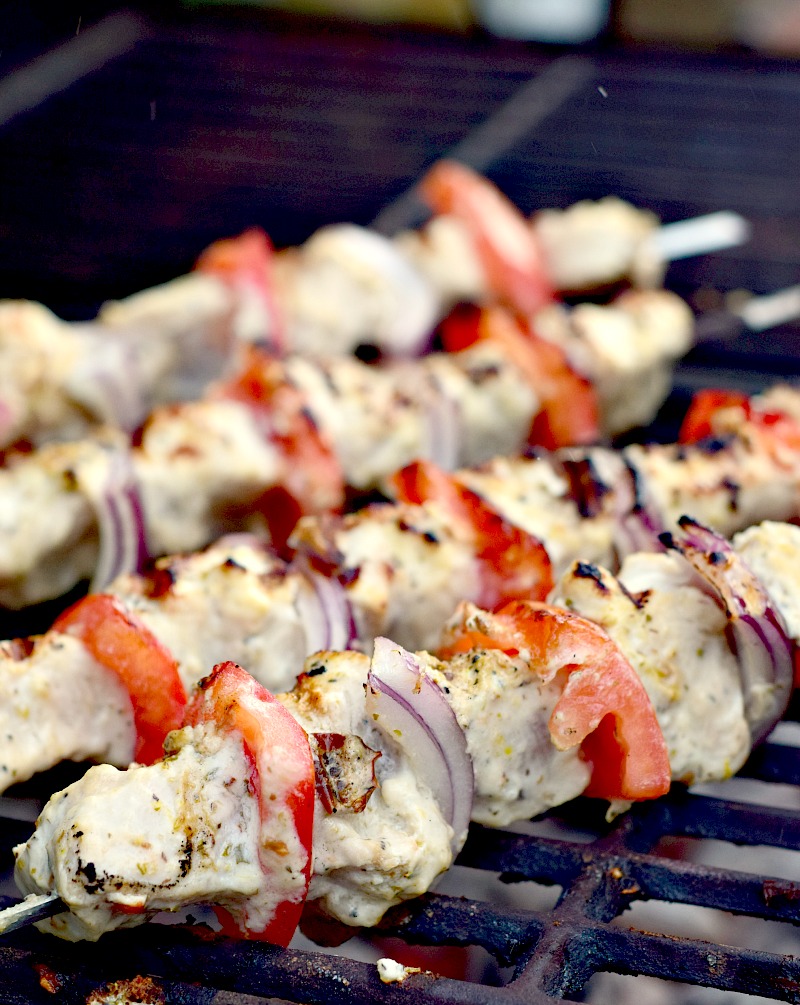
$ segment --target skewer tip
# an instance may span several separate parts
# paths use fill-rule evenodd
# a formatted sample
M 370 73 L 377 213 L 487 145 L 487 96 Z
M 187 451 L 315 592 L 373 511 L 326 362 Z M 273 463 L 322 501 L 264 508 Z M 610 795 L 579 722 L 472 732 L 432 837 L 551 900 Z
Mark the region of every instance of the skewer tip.
M 0 911 L 0 935 L 8 933 L 17 929 L 45 919 L 66 909 L 57 894 L 53 893 L 29 895 L 22 900 Z

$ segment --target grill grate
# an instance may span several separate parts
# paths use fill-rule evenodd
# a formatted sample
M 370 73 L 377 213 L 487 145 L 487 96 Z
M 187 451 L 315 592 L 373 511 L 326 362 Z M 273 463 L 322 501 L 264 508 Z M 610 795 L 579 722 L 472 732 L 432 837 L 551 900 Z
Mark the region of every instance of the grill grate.
M 377 32 L 243 15 L 236 19 L 187 14 L 163 25 L 129 14 L 131 48 L 96 70 L 33 112 L 10 119 L 3 129 L 4 155 L 0 162 L 0 294 L 40 298 L 67 317 L 89 316 L 102 299 L 131 292 L 184 271 L 204 244 L 257 222 L 280 244 L 299 243 L 318 226 L 342 218 L 366 223 L 390 204 L 382 218 L 389 229 L 414 220 L 415 206 L 402 196 L 431 160 L 457 147 L 527 210 L 615 192 L 672 219 L 720 208 L 737 209 L 753 221 L 754 239 L 746 248 L 672 266 L 669 284 L 705 304 L 738 286 L 765 292 L 796 282 L 800 266 L 797 109 L 800 81 L 793 66 L 744 54 L 710 57 L 586 50 L 576 56 L 478 37 L 467 39 L 389 29 Z M 374 965 L 343 954 L 207 941 L 186 930 L 155 925 L 106 938 L 101 946 L 66 946 L 30 930 L 0 942 L 0 1002 L 81 1004 L 109 983 L 150 974 L 134 999 L 174 1003 L 369 1002 L 532 1003 L 592 995 L 594 976 L 608 970 L 800 1002 L 800 962 L 796 956 L 701 941 L 681 921 L 672 933 L 659 910 L 675 902 L 783 924 L 799 956 L 800 883 L 771 874 L 770 866 L 721 868 L 697 860 L 695 845 L 722 842 L 757 848 L 766 864 L 777 851 L 791 856 L 790 876 L 800 875 L 800 748 L 774 740 L 755 752 L 742 776 L 760 788 L 760 803 L 735 802 L 739 781 L 713 793 L 680 791 L 606 825 L 598 805 L 581 799 L 518 832 L 473 829 L 457 868 L 456 888 L 492 888 L 483 898 L 434 893 L 395 912 L 383 931 L 409 943 L 479 947 L 490 962 L 476 982 L 412 975 L 401 988 L 380 984 Z M 725 375 L 753 389 L 776 374 L 800 374 L 799 326 L 788 325 L 763 340 L 747 336 L 696 350 L 679 372 L 673 415 L 691 385 Z M 31 825 L 2 816 L 2 855 L 28 834 Z M 646 929 L 628 925 L 648 901 L 657 920 Z M 536 883 L 561 889 L 546 908 Z

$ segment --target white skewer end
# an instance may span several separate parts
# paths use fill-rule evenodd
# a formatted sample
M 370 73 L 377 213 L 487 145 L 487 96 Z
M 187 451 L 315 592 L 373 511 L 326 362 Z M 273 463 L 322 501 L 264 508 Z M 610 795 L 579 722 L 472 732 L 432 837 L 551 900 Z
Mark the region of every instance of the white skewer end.
M 800 284 L 770 294 L 751 297 L 732 312 L 738 315 L 749 329 L 754 332 L 760 332 L 800 318 Z
M 663 260 L 670 261 L 711 253 L 744 244 L 750 239 L 752 229 L 750 224 L 743 216 L 731 211 L 721 211 L 664 225 L 655 231 L 651 239 L 657 252 Z
M 0 911 L 0 934 L 4 934 L 44 919 L 61 912 L 65 909 L 57 894 L 52 893 L 48 894 L 30 894 L 20 902 Z

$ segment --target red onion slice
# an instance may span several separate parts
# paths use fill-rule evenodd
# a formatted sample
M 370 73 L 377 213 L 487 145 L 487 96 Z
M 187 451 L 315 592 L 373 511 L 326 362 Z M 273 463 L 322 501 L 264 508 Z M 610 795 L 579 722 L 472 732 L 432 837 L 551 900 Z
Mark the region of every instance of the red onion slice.
M 334 577 L 326 577 L 316 572 L 305 561 L 299 560 L 293 563 L 293 568 L 302 574 L 310 589 L 303 589 L 298 596 L 297 607 L 306 635 L 307 654 L 324 651 L 348 649 L 357 636 L 354 617 L 344 586 Z
M 474 788 L 474 775 L 465 735 L 441 688 L 425 674 L 414 655 L 386 638 L 378 637 L 375 641 L 373 658 L 367 680 L 366 703 L 367 712 L 387 735 L 403 749 L 416 775 L 428 784 L 445 818 L 453 829 L 452 849 L 454 856 L 460 850 L 466 835 L 472 811 Z
M 461 417 L 458 402 L 448 395 L 443 387 L 436 382 L 430 385 L 431 395 L 427 398 L 425 417 L 427 426 L 428 438 L 426 457 L 447 471 L 454 471 L 458 465 L 460 456 L 460 435 Z
M 781 615 L 762 583 L 724 537 L 684 515 L 679 521 L 679 530 L 672 534 L 662 534 L 661 539 L 666 547 L 678 551 L 701 577 L 707 591 L 724 609 L 728 617 L 729 641 L 738 661 L 746 717 L 754 744 L 763 739 L 784 714 L 792 693 L 793 677 L 793 645 Z
M 100 592 L 119 575 L 141 571 L 148 556 L 143 508 L 129 451 L 117 449 L 108 454 L 104 477 L 99 485 L 90 485 L 82 478 L 82 486 L 94 507 L 98 523 L 99 541 L 99 553 L 94 575 L 90 585 L 91 592 Z
M 623 481 L 616 484 L 614 545 L 620 564 L 625 557 L 636 552 L 662 552 L 665 548 L 660 538 L 664 530 L 664 522 L 655 504 L 648 494 L 646 485 L 636 467 L 627 458 L 623 458 L 625 466 Z

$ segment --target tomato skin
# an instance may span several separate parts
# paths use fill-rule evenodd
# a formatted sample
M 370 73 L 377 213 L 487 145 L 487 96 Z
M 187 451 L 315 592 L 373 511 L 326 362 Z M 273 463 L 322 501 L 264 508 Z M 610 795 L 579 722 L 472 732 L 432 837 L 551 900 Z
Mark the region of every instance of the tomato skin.
M 779 466 L 794 466 L 796 453 L 800 450 L 800 424 L 794 416 L 773 407 L 765 408 L 741 392 L 716 389 L 704 389 L 695 394 L 684 418 L 679 434 L 679 442 L 687 444 L 695 443 L 711 436 L 720 436 L 738 432 L 740 428 L 746 431 L 746 436 L 756 440 L 760 448 Z M 737 416 L 723 417 L 719 414 L 737 409 L 741 412 L 740 422 Z
M 517 600 L 507 603 L 485 619 L 486 631 L 472 629 L 464 622 L 452 625 L 447 639 L 439 654 L 444 658 L 475 648 L 494 648 L 529 659 L 531 669 L 545 680 L 552 680 L 560 670 L 567 670 L 566 684 L 550 718 L 551 738 L 560 750 L 580 743 L 582 756 L 592 765 L 592 777 L 584 794 L 609 800 L 634 800 L 655 798 L 669 791 L 670 775 L 668 751 L 650 700 L 638 676 L 611 638 L 596 624 L 560 608 L 541 603 Z
M 108 594 L 91 594 L 75 603 L 56 620 L 51 630 L 79 638 L 95 660 L 118 677 L 130 694 L 136 731 L 135 760 L 148 765 L 163 756 L 163 742 L 166 734 L 180 726 L 187 701 L 186 691 L 180 677 L 177 662 L 167 649 L 134 614 L 126 610 L 117 598 Z
M 681 443 L 688 444 L 695 443 L 714 435 L 713 416 L 720 410 L 733 407 L 739 407 L 745 410 L 745 415 L 749 417 L 750 410 L 748 397 L 744 393 L 722 389 L 708 388 L 695 393 L 681 425 L 678 438 Z
M 535 233 L 522 214 L 489 180 L 462 164 L 451 160 L 441 160 L 431 167 L 420 183 L 421 196 L 436 213 L 456 216 L 469 230 L 490 286 L 500 300 L 525 313 L 535 312 L 556 298 Z
M 546 549 L 539 539 L 510 523 L 476 493 L 459 483 L 456 477 L 445 472 L 429 461 L 416 461 L 397 472 L 389 480 L 390 487 L 400 501 L 417 504 L 434 501 L 446 509 L 473 545 L 480 568 L 481 588 L 476 602 L 485 608 L 493 608 L 504 601 L 516 597 L 532 597 L 543 600 L 553 587 L 552 568 Z
M 186 710 L 184 724 L 192 726 L 210 722 L 223 733 L 232 733 L 241 737 L 246 755 L 251 765 L 251 788 L 257 795 L 262 828 L 268 828 L 272 817 L 284 805 L 289 809 L 305 858 L 301 868 L 304 879 L 302 896 L 279 902 L 272 917 L 263 929 L 248 927 L 246 918 L 239 920 L 224 908 L 215 908 L 224 930 L 234 937 L 267 941 L 286 947 L 292 938 L 300 920 L 311 876 L 315 781 L 313 761 L 306 733 L 293 717 L 267 690 L 242 668 L 233 662 L 225 662 L 216 666 L 210 675 L 201 681 L 197 692 Z M 286 786 L 281 791 L 265 793 L 264 784 Z M 276 778 L 270 770 L 270 763 L 277 763 L 284 776 Z
M 536 335 L 532 325 L 499 307 L 492 307 L 482 311 L 479 329 L 482 338 L 491 339 L 501 346 L 526 378 L 540 400 L 540 411 L 533 421 L 528 442 L 550 449 L 573 445 L 597 443 L 601 438 L 600 411 L 596 393 L 590 381 L 576 372 L 569 363 L 563 350 L 558 346 Z
M 498 344 L 534 390 L 540 402 L 540 411 L 534 419 L 529 434 L 529 443 L 551 450 L 566 446 L 597 443 L 601 437 L 600 409 L 597 395 L 591 382 L 572 368 L 563 350 L 557 345 L 537 335 L 533 323 L 498 306 L 483 308 L 459 306 L 439 324 L 439 334 L 445 350 L 449 352 L 464 351 L 483 338 Z
M 242 286 L 255 290 L 262 302 L 270 325 L 269 342 L 276 351 L 284 351 L 286 347 L 285 325 L 279 308 L 274 286 L 273 271 L 274 250 L 268 235 L 259 228 L 250 228 L 238 237 L 223 239 L 215 242 L 202 252 L 195 265 L 196 271 L 220 277 L 234 290 Z
M 340 464 L 332 447 L 320 431 L 308 409 L 304 394 L 286 379 L 284 368 L 278 359 L 254 348 L 249 351 L 243 366 L 235 376 L 216 388 L 216 396 L 241 402 L 251 409 L 265 437 L 275 444 L 285 458 L 284 483 L 266 491 L 261 499 L 261 506 L 271 530 L 275 545 L 280 551 L 299 516 L 328 509 L 339 510 L 343 507 L 345 495 L 344 478 Z
M 437 331 L 444 351 L 451 353 L 461 352 L 475 344 L 481 337 L 481 308 L 473 304 L 458 304 L 440 321 Z

